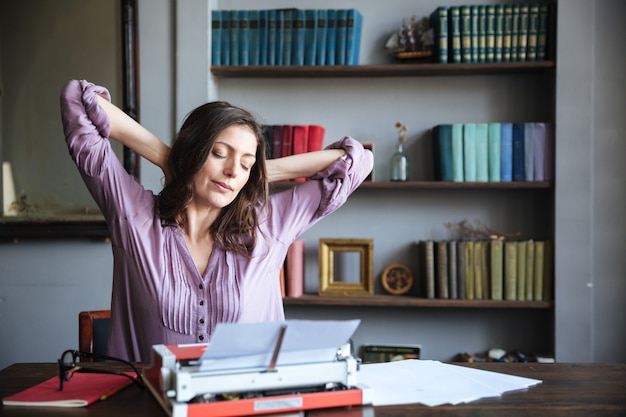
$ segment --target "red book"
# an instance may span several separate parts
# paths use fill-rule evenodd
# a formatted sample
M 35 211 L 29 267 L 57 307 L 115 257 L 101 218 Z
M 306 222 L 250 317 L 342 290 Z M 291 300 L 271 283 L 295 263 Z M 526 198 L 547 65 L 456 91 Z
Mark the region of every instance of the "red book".
M 18 393 L 5 397 L 2 401 L 5 406 L 33 406 L 38 407 L 42 406 L 53 407 L 83 407 L 91 404 L 99 400 L 103 400 L 118 392 L 122 389 L 133 383 L 126 377 L 120 375 L 93 373 L 74 373 L 72 379 L 63 385 L 63 391 L 59 390 L 59 377 L 54 377 Z
M 298 297 L 304 294 L 304 264 L 305 242 L 304 238 L 295 241 L 289 246 L 286 259 L 287 277 L 287 296 L 292 297 Z
M 323 146 L 325 131 L 325 127 L 318 125 L 309 125 L 308 138 L 308 152 L 323 150 Z
M 293 143 L 293 125 L 282 125 L 282 147 L 281 156 L 283 157 L 292 155 Z
M 300 154 L 308 152 L 308 145 L 309 125 L 294 125 L 292 134 L 293 138 L 292 149 L 292 155 Z M 294 178 L 294 181 L 303 182 L 308 179 L 305 177 L 301 177 L 297 178 Z
M 282 125 L 273 125 L 272 129 L 273 131 L 272 155 L 272 158 L 280 158 L 282 155 L 282 141 L 283 129 Z

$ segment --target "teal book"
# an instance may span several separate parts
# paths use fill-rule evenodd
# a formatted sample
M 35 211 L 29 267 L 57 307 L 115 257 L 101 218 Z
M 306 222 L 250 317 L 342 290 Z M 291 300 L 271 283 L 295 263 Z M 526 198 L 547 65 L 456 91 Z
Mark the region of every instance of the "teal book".
M 259 10 L 249 10 L 248 13 L 249 41 L 249 65 L 253 65 L 255 66 L 260 65 L 260 35 L 259 31 L 260 21 Z
M 537 60 L 546 60 L 547 40 L 549 21 L 549 6 L 542 3 L 539 8 L 538 34 L 537 41 Z
M 222 36 L 221 19 L 222 11 L 218 10 L 212 10 L 211 13 L 211 66 L 217 66 L 221 65 L 222 59 L 221 60 L 222 51 L 221 53 L 222 43 Z
M 222 9 L 221 14 L 221 54 L 220 65 L 231 65 L 230 60 L 230 12 Z
M 529 5 L 528 24 L 528 33 L 527 48 L 526 61 L 537 61 L 538 30 L 539 26 L 539 3 L 532 3 Z
M 268 55 L 268 25 L 267 27 L 268 19 L 268 10 L 259 10 L 259 65 L 268 65 L 267 59 Z
M 457 182 L 464 182 L 464 164 L 463 160 L 464 156 L 463 151 L 463 124 L 459 123 L 453 123 L 452 126 L 452 181 Z
M 448 11 L 446 7 L 440 6 L 431 13 L 430 18 L 430 23 L 434 33 L 434 54 L 433 61 L 437 63 L 448 63 Z
M 471 63 L 478 63 L 479 37 L 479 7 L 476 5 L 472 5 L 470 8 L 471 30 Z
M 460 14 L 461 58 L 461 62 L 466 63 L 472 63 L 472 52 L 471 48 L 472 46 L 471 39 L 472 35 L 471 16 L 471 7 L 468 5 L 460 6 Z
M 488 123 L 488 178 L 489 182 L 500 182 L 501 174 L 501 130 L 502 128 L 500 123 Z
M 534 124 L 533 132 L 534 142 L 534 176 L 533 174 L 534 181 L 545 181 L 545 167 L 546 145 L 546 128 L 545 123 L 538 122 Z
M 479 5 L 478 8 L 478 62 L 482 63 L 486 62 L 487 40 L 487 10 L 485 5 Z
M 452 125 L 448 124 L 434 126 L 432 133 L 434 154 L 435 178 L 436 181 L 453 181 L 452 166 Z
M 502 62 L 511 62 L 511 41 L 513 16 L 512 15 L 512 4 L 505 4 L 503 14 L 504 12 L 503 21 L 503 34 L 502 57 Z
M 335 57 L 336 55 L 337 25 L 337 10 L 333 9 L 327 9 L 327 24 L 326 47 L 326 65 L 335 65 L 336 63 Z
M 494 62 L 495 58 L 495 32 L 496 28 L 495 21 L 495 5 L 487 5 L 486 8 L 486 63 Z
M 449 34 L 449 43 L 448 47 L 449 53 L 449 61 L 452 63 L 461 63 L 461 46 L 460 7 L 456 6 L 450 6 L 448 10 Z
M 501 148 L 500 169 L 500 180 L 503 182 L 511 182 L 513 179 L 513 154 L 512 131 L 512 123 L 501 123 L 501 143 L 500 150 Z
M 519 11 L 520 7 L 519 3 L 514 3 L 512 6 L 512 13 L 511 36 L 511 61 L 518 61 L 518 48 L 519 26 Z
M 362 26 L 363 16 L 357 9 L 348 9 L 346 39 L 346 65 L 358 65 L 359 61 Z
M 336 32 L 335 59 L 335 65 L 346 65 L 346 45 L 347 33 L 348 9 L 337 9 L 336 27 L 337 25 Z
M 300 66 L 304 65 L 305 56 L 305 38 L 306 34 L 305 21 L 306 17 L 305 10 L 301 9 L 292 11 L 292 31 L 291 58 L 290 65 Z
M 304 47 L 304 65 L 315 65 L 317 52 L 317 26 L 318 28 L 317 20 L 318 14 L 316 9 L 307 9 L 305 12 L 305 24 Z
M 288 66 L 292 64 L 292 53 L 293 33 L 294 15 L 296 11 L 291 9 L 287 9 L 282 12 L 283 13 L 282 28 L 283 35 L 282 60 L 282 65 Z
M 277 42 L 278 42 L 276 34 L 277 16 L 277 10 L 268 10 L 267 13 L 267 58 L 266 56 L 267 65 L 273 66 L 276 65 L 276 57 L 277 55 L 276 50 Z
M 238 10 L 238 29 L 239 33 L 238 37 L 239 45 L 239 65 L 245 66 L 249 65 L 250 38 L 249 25 L 249 16 L 247 10 Z
M 465 123 L 463 126 L 463 138 L 464 160 L 464 182 L 476 182 L 476 123 Z
M 239 53 L 240 49 L 239 34 L 240 36 L 239 23 L 239 13 L 236 9 L 229 12 L 230 18 L 230 65 L 236 66 L 240 64 Z
M 488 123 L 477 123 L 475 132 L 476 150 L 476 182 L 488 182 L 488 157 Z
M 530 182 L 534 181 L 534 161 L 535 157 L 534 150 L 534 123 L 528 122 L 524 124 L 524 180 Z
M 316 45 L 316 56 L 315 65 L 326 65 L 326 41 L 327 9 L 318 9 L 317 12 Z
M 527 45 L 528 41 L 529 17 L 529 3 L 521 3 L 519 6 L 518 38 L 517 47 L 517 61 L 527 61 Z
M 280 66 L 284 65 L 284 56 L 283 52 L 285 44 L 284 39 L 284 32 L 285 10 L 276 10 L 275 39 L 275 65 Z
M 525 174 L 524 170 L 525 166 L 524 151 L 525 135 L 524 131 L 525 125 L 524 123 L 513 123 L 512 128 L 512 163 L 513 181 L 525 181 Z
M 503 48 L 504 26 L 504 4 L 495 4 L 495 37 L 494 58 L 494 62 L 503 62 Z

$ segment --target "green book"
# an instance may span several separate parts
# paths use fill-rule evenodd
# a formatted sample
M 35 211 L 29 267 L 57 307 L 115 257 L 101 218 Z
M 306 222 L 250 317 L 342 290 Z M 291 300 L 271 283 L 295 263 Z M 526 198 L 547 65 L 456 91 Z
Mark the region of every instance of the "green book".
M 467 182 L 476 182 L 476 123 L 464 123 L 463 128 L 464 169 L 464 180 Z
M 503 47 L 504 25 L 504 4 L 496 4 L 495 7 L 495 23 L 494 21 L 495 29 L 494 34 L 495 38 L 494 57 L 494 62 L 503 62 Z
M 473 4 L 470 8 L 471 32 L 471 62 L 474 63 L 478 62 L 479 38 L 479 6 Z
M 434 62 L 443 64 L 448 62 L 448 10 L 446 7 L 440 6 L 431 13 L 430 18 L 430 23 L 434 33 L 434 45 L 435 49 Z
M 527 247 L 528 242 L 524 240 L 516 242 L 517 252 L 517 257 L 516 261 L 517 265 L 517 288 L 516 286 L 517 300 L 520 301 L 526 301 L 525 293 L 526 295 L 526 269 Z
M 511 61 L 518 61 L 518 46 L 519 24 L 519 12 L 520 6 L 518 3 L 514 3 L 512 7 L 511 40 Z
M 474 260 L 473 264 L 474 270 L 474 293 L 475 299 L 481 300 L 486 298 L 483 289 L 483 251 L 484 247 L 483 245 L 484 241 L 474 241 Z
M 489 182 L 500 182 L 501 166 L 501 123 L 488 123 L 488 147 L 487 151 L 488 155 L 488 178 Z
M 553 298 L 554 290 L 553 285 L 554 287 L 554 249 L 553 245 L 551 241 L 546 241 L 544 245 L 544 255 L 543 292 L 543 301 L 551 301 Z
M 525 301 L 532 301 L 534 297 L 533 287 L 534 283 L 534 268 L 535 246 L 533 240 L 527 241 L 526 256 L 526 262 L 525 297 Z
M 543 301 L 544 275 L 544 254 L 545 242 L 541 241 L 537 241 L 535 244 L 534 274 L 533 295 L 533 301 Z
M 487 5 L 486 8 L 486 62 L 494 62 L 495 58 L 495 33 L 496 29 L 495 16 L 495 5 Z
M 503 62 L 511 62 L 511 38 L 513 18 L 512 17 L 512 5 L 508 4 L 504 4 L 503 31 L 502 59 Z
M 472 63 L 472 44 L 471 39 L 472 35 L 471 16 L 471 7 L 468 5 L 460 6 L 460 26 L 461 48 L 461 62 L 466 63 Z
M 482 63 L 486 62 L 486 46 L 487 28 L 486 5 L 479 5 L 478 8 L 478 62 Z
M 521 3 L 519 9 L 518 35 L 517 52 L 517 61 L 527 61 L 528 30 L 529 28 L 529 3 Z
M 463 124 L 459 123 L 452 124 L 451 136 L 452 160 L 452 181 L 457 182 L 464 182 L 464 163 L 463 140 Z
M 489 271 L 490 279 L 491 300 L 502 300 L 505 286 L 504 278 L 506 275 L 503 276 L 504 268 L 504 262 L 503 251 L 504 241 L 496 239 L 488 242 L 490 249 L 490 257 L 489 255 L 490 265 Z
M 546 4 L 541 4 L 539 8 L 538 28 L 537 41 L 537 60 L 546 60 L 547 40 L 549 21 L 548 22 L 549 14 L 549 6 Z
M 477 123 L 475 132 L 476 150 L 476 182 L 488 182 L 489 178 L 488 173 L 488 165 L 489 161 L 488 148 L 488 123 Z
M 537 61 L 538 32 L 539 22 L 539 4 L 535 3 L 531 3 L 529 7 L 528 24 L 528 34 L 527 49 L 527 53 L 526 57 L 527 61 Z
M 464 266 L 465 283 L 466 299 L 475 299 L 474 282 L 474 241 L 464 241 L 464 254 L 465 268 Z
M 449 32 L 449 44 L 448 48 L 449 50 L 450 62 L 455 63 L 461 63 L 461 44 L 460 7 L 456 6 L 451 6 L 448 10 Z
M 506 241 L 504 244 L 504 296 L 505 300 L 517 300 L 517 288 L 518 278 L 517 280 L 518 264 L 517 256 L 518 254 L 518 242 L 512 241 Z

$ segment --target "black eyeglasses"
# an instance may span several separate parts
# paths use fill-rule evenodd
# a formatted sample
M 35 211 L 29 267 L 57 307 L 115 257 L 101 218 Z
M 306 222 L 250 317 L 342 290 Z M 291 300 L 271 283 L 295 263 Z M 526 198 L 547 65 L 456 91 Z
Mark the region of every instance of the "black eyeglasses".
M 64 382 L 69 382 L 72 378 L 74 373 L 98 373 L 111 374 L 123 376 L 128 378 L 141 388 L 144 389 L 145 385 L 140 372 L 133 364 L 125 360 L 106 355 L 79 351 L 75 350 L 66 350 L 58 360 L 59 390 L 63 390 Z M 76 362 L 79 357 L 86 357 L 90 358 L 114 361 L 122 363 L 130 367 L 135 373 L 135 377 L 126 373 L 111 370 L 103 368 L 88 368 L 77 366 Z

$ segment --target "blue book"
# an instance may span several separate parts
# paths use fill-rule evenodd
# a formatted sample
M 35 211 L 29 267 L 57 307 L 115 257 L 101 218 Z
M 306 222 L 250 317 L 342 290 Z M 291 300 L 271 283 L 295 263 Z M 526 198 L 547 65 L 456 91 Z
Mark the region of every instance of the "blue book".
M 247 10 L 238 10 L 238 23 L 239 33 L 238 37 L 239 41 L 239 65 L 245 66 L 249 65 L 250 38 L 249 27 L 249 18 Z
M 475 136 L 476 144 L 476 181 L 481 182 L 488 182 L 489 179 L 488 174 L 488 164 L 489 160 L 488 149 L 488 123 L 477 123 Z
M 534 181 L 534 164 L 535 156 L 534 145 L 535 141 L 534 130 L 534 123 L 524 123 L 524 175 L 525 181 Z
M 494 58 L 494 62 L 503 62 L 503 48 L 504 26 L 504 4 L 495 4 L 495 39 Z
M 255 66 L 260 64 L 260 25 L 259 10 L 249 10 L 248 13 L 249 41 L 249 65 L 253 65 Z
M 487 40 L 487 11 L 485 5 L 479 5 L 478 10 L 478 62 L 482 63 L 486 62 Z
M 430 16 L 430 23 L 434 33 L 434 62 L 439 63 L 448 63 L 448 10 L 445 6 L 440 6 L 433 11 Z
M 453 181 L 452 142 L 452 124 L 442 124 L 434 127 L 432 133 L 433 144 L 435 173 L 435 181 Z
M 283 58 L 282 65 L 291 65 L 292 61 L 292 50 L 293 28 L 293 18 L 294 10 L 284 10 L 283 13 L 282 27 L 283 37 L 283 50 L 282 48 Z
M 361 13 L 355 9 L 348 9 L 346 39 L 346 65 L 358 65 L 359 61 L 362 22 L 363 18 Z
M 292 12 L 292 24 L 291 65 L 301 66 L 304 65 L 305 45 L 305 37 L 306 33 L 305 24 L 305 10 L 298 9 Z
M 524 134 L 524 123 L 513 123 L 512 132 L 512 163 L 513 181 L 525 181 L 525 176 L 524 169 L 525 165 L 524 156 L 524 143 L 525 139 Z
M 230 65 L 236 66 L 240 64 L 239 57 L 239 47 L 240 49 L 239 34 L 240 34 L 239 29 L 238 11 L 234 10 L 229 12 L 230 16 Z
M 457 6 L 450 6 L 448 10 L 448 15 L 449 29 L 448 33 L 449 41 L 449 46 L 448 46 L 450 62 L 455 63 L 461 63 L 461 29 L 460 8 Z
M 275 39 L 275 65 L 280 66 L 284 64 L 284 56 L 283 52 L 284 46 L 284 32 L 283 28 L 284 22 L 284 10 L 277 10 L 276 12 Z
M 511 48 L 512 24 L 513 20 L 512 11 L 512 5 L 508 4 L 504 4 L 503 34 L 502 57 L 502 62 L 511 62 Z
M 259 15 L 259 65 L 268 65 L 268 10 L 259 10 Z
M 496 28 L 495 21 L 495 5 L 487 5 L 486 8 L 486 58 L 485 62 L 494 62 L 495 56 L 495 32 Z
M 477 180 L 476 173 L 476 123 L 465 123 L 463 126 L 463 138 L 464 160 L 464 180 L 467 182 L 474 182 Z
M 327 10 L 323 9 L 316 10 L 317 11 L 316 48 L 316 56 L 315 65 L 326 65 L 326 37 L 327 31 L 326 27 L 327 23 Z
M 500 175 L 500 180 L 503 182 L 511 182 L 512 180 L 513 165 L 512 158 L 513 153 L 512 142 L 512 123 L 501 123 L 501 140 Z
M 527 44 L 528 40 L 529 20 L 529 3 L 521 3 L 519 6 L 518 36 L 517 49 L 517 61 L 527 61 Z
M 307 9 L 305 12 L 305 19 L 304 52 L 304 65 L 316 65 L 317 43 L 317 28 L 318 24 L 317 22 L 318 14 L 316 9 Z
M 217 66 L 221 65 L 221 54 L 222 40 L 221 15 L 223 13 L 219 10 L 212 10 L 211 14 L 212 18 L 211 23 L 211 66 Z
M 545 181 L 546 177 L 545 173 L 546 169 L 546 157 L 549 153 L 546 150 L 546 123 L 539 122 L 534 124 L 534 128 L 533 130 L 534 136 L 534 181 Z
M 462 5 L 464 6 L 460 6 L 460 25 L 461 47 L 461 62 L 466 63 L 472 63 L 472 33 L 471 6 L 467 5 Z
M 464 182 L 464 164 L 463 160 L 464 156 L 463 149 L 463 125 L 460 123 L 453 123 L 451 132 L 452 160 L 452 180 L 455 182 Z
M 221 29 L 222 33 L 221 38 L 221 65 L 231 65 L 230 58 L 230 11 L 221 11 Z
M 276 32 L 277 18 L 277 10 L 268 10 L 267 13 L 267 65 L 273 66 L 276 65 L 276 60 L 277 52 L 276 54 L 277 38 Z
M 500 123 L 488 123 L 488 176 L 489 182 L 500 182 L 501 174 L 501 132 L 502 128 Z
M 471 30 L 471 62 L 474 63 L 478 62 L 479 36 L 479 7 L 476 5 L 472 5 L 470 8 Z
M 346 65 L 346 49 L 347 27 L 347 17 L 348 19 L 347 9 L 337 9 L 336 28 L 336 34 L 335 57 L 335 65 Z
M 327 31 L 326 40 L 326 65 L 335 65 L 336 61 L 335 58 L 336 52 L 337 26 L 337 10 L 333 9 L 327 9 Z

